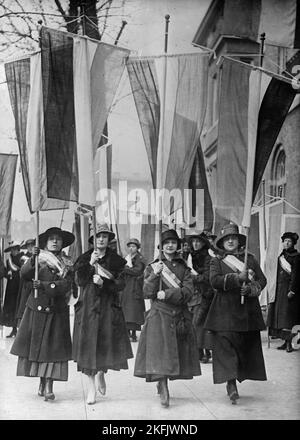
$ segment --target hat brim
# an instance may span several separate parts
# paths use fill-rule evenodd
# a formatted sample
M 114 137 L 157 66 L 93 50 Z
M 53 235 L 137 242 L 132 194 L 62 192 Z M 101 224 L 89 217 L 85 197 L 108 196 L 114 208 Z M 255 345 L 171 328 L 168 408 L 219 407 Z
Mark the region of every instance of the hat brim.
M 235 234 L 229 233 L 218 237 L 215 242 L 215 246 L 222 250 L 224 250 L 223 246 L 222 248 L 222 243 L 226 237 L 231 236 L 233 235 L 238 237 L 240 247 L 244 246 L 246 243 L 246 236 L 242 234 L 238 233 L 233 233 Z
M 10 246 L 3 250 L 5 251 L 2 252 L 6 253 L 9 252 L 14 248 L 19 248 L 20 250 L 21 246 L 19 245 L 12 245 L 14 246 Z
M 28 245 L 35 245 L 35 240 L 28 242 L 23 244 L 21 247 L 21 249 L 26 249 Z
M 51 232 L 52 231 L 48 232 L 47 231 L 39 235 L 39 247 L 43 249 L 46 247 L 47 241 L 49 237 L 52 233 L 61 236 L 62 240 L 62 249 L 67 247 L 71 245 L 74 241 L 75 240 L 75 236 L 71 233 L 63 230 L 58 232 L 55 231 Z
M 128 241 L 130 242 L 127 242 L 126 246 L 130 246 L 128 245 L 132 244 L 136 246 L 138 247 L 136 248 L 140 248 L 142 246 L 138 243 L 136 243 L 132 241 Z
M 209 248 L 210 247 L 210 243 L 207 238 L 204 237 L 200 235 L 193 235 L 189 237 L 189 243 L 191 247 L 192 245 L 192 240 L 196 238 L 199 239 L 199 240 L 204 242 L 206 246 L 207 247 Z
M 109 242 L 115 238 L 115 233 L 114 233 L 111 231 L 101 231 L 96 234 L 96 237 L 100 237 L 98 236 L 102 233 L 107 233 L 109 236 Z M 88 240 L 89 243 L 92 244 L 93 244 L 94 235 L 91 235 Z

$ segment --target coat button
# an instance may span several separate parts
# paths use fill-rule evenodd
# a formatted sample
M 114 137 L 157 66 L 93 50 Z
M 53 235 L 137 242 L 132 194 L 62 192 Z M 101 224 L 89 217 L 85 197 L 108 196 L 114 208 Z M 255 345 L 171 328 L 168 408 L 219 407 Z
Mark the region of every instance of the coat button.
M 51 283 L 50 286 L 52 289 L 56 287 L 55 283 Z
M 172 314 L 175 315 L 177 313 L 174 311 L 172 311 Z
M 37 308 L 40 312 L 42 310 L 42 306 L 38 306 Z
M 50 310 L 49 306 L 48 308 L 47 306 L 45 309 L 46 312 L 49 312 Z

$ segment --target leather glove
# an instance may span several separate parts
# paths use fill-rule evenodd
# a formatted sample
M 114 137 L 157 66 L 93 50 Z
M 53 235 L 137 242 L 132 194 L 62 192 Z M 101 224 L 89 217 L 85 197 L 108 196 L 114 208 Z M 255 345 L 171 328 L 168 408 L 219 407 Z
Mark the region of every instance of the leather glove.
M 245 282 L 249 281 L 248 276 L 248 272 L 247 270 L 243 270 L 243 271 L 238 274 L 238 275 L 240 282 Z
M 241 289 L 241 295 L 244 296 L 248 296 L 251 292 L 251 288 L 249 284 L 246 284 L 242 286 Z
M 33 287 L 34 289 L 38 289 L 41 288 L 41 281 L 39 280 L 32 280 Z

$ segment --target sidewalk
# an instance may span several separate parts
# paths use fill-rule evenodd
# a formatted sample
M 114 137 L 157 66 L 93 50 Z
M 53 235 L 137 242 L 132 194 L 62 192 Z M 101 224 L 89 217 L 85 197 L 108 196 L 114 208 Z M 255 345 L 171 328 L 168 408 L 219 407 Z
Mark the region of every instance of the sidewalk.
M 225 384 L 214 385 L 212 381 L 212 364 L 201 364 L 202 375 L 190 381 L 170 381 L 170 407 L 166 409 L 161 407 L 155 384 L 147 383 L 142 379 L 133 377 L 134 359 L 129 361 L 129 371 L 114 372 L 110 370 L 106 376 L 107 395 L 103 397 L 98 394 L 96 405 L 85 405 L 86 389 L 86 377 L 76 371 L 76 364 L 69 361 L 69 382 L 54 382 L 55 401 L 47 402 L 37 395 L 39 380 L 35 378 L 16 377 L 17 357 L 9 353 L 13 340 L 5 337 L 10 332 L 10 328 L 4 328 L 4 335 L 0 339 L 0 420 L 151 420 L 279 420 L 300 420 L 300 350 L 289 353 L 276 350 L 281 340 L 271 340 L 271 347 L 267 348 L 266 332 L 262 332 L 263 347 L 268 379 L 264 382 L 247 381 L 237 385 L 241 397 L 236 405 L 231 405 L 225 391 Z M 132 343 L 135 355 L 138 343 Z

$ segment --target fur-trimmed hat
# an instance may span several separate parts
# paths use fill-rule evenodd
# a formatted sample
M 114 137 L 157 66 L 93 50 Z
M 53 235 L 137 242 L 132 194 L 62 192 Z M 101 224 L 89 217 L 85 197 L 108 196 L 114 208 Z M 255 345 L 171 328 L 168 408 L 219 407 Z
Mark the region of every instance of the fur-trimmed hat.
M 74 242 L 75 238 L 75 236 L 71 233 L 58 227 L 52 227 L 48 229 L 43 233 L 39 235 L 39 248 L 44 249 L 47 243 L 49 236 L 54 234 L 59 235 L 62 239 L 62 249 L 69 246 Z
M 231 235 L 235 235 L 238 236 L 240 246 L 244 246 L 246 243 L 246 236 L 242 234 L 239 233 L 239 229 L 237 225 L 231 221 L 230 223 L 223 226 L 215 242 L 215 244 L 218 248 L 223 249 L 223 242 L 224 238 Z
M 110 241 L 115 238 L 115 234 L 110 230 L 109 226 L 105 223 L 103 224 L 97 224 L 96 227 L 96 237 L 97 237 L 102 233 L 108 233 L 109 235 L 109 241 Z M 88 242 L 93 245 L 93 241 L 94 235 L 92 232 L 92 234 L 89 238 Z
M 297 243 L 299 237 L 297 233 L 289 232 L 285 232 L 281 237 L 282 242 L 287 238 L 291 239 L 292 240 L 294 245 Z

